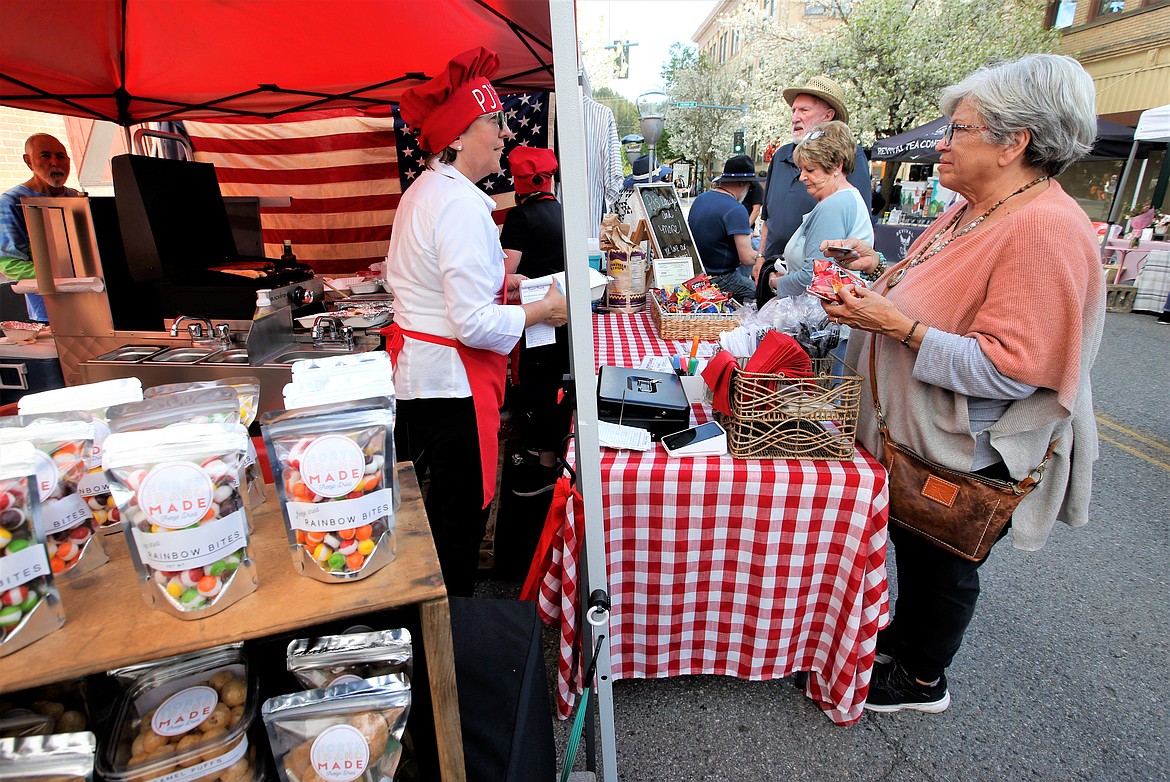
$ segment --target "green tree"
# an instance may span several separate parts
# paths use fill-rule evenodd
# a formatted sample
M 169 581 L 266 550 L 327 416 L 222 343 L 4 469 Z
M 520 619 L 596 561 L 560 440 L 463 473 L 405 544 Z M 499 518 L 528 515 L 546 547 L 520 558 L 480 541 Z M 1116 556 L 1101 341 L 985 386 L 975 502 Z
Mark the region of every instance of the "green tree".
M 694 161 L 708 179 L 715 170 L 731 153 L 733 133 L 741 127 L 742 115 L 732 110 L 670 107 L 666 112 L 665 125 L 670 134 L 669 148 L 674 156 L 682 156 Z M 674 102 L 691 101 L 701 104 L 730 106 L 743 104 L 743 86 L 738 68 L 730 65 L 722 68 L 692 47 L 686 47 L 676 43 L 671 45 L 671 58 L 662 71 L 666 92 Z
M 1043 26 L 1046 0 L 836 0 L 834 14 L 841 23 L 816 29 L 777 25 L 748 3 L 722 23 L 741 30 L 745 46 L 739 59 L 754 63 L 754 77 L 744 85 L 749 105 L 749 138 L 758 142 L 789 137 L 791 111 L 782 96 L 783 89 L 818 74 L 828 75 L 845 89 L 851 127 L 865 144 L 908 130 L 939 116 L 938 99 L 943 88 L 958 81 L 986 63 L 1031 53 L 1053 51 L 1059 33 Z

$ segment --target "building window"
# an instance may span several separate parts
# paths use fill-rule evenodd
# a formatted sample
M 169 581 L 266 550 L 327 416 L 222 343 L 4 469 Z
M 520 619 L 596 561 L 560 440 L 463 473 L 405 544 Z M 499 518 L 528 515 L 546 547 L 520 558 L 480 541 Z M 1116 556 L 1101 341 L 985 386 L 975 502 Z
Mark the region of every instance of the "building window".
M 1125 4 L 1124 0 L 1100 0 L 1097 10 L 1096 16 L 1098 17 L 1121 12 L 1125 9 Z
M 727 61 L 727 33 L 725 32 L 720 35 L 719 54 L 719 63 L 722 64 Z
M 1049 3 L 1046 15 L 1045 23 L 1047 27 L 1058 29 L 1063 29 L 1072 26 L 1076 10 L 1077 3 L 1076 0 L 1057 0 Z
M 804 8 L 804 16 L 809 17 L 818 17 L 830 15 L 830 10 L 827 4 L 814 2 L 806 2 Z

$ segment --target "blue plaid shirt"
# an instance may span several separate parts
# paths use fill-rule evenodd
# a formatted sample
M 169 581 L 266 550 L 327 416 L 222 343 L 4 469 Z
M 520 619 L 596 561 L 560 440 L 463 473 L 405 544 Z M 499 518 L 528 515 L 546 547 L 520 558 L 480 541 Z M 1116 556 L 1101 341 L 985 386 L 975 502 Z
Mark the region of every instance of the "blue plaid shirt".
M 22 197 L 43 197 L 49 195 L 30 188 L 22 184 L 0 194 L 0 274 L 12 280 L 35 279 L 35 273 L 30 251 L 30 243 L 21 203 Z M 43 298 L 39 295 L 30 294 L 25 297 L 29 318 L 36 321 L 47 322 L 48 318 Z M 78 191 L 66 187 L 62 196 L 79 196 Z

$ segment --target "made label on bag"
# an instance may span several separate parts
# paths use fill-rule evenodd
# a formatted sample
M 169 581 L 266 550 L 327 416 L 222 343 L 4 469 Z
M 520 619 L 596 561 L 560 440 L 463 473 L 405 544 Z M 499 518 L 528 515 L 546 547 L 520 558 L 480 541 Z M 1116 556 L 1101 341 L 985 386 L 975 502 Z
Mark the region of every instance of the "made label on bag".
M 958 496 L 959 486 L 944 480 L 935 475 L 929 475 L 923 486 L 922 496 L 949 507 L 953 505 Z

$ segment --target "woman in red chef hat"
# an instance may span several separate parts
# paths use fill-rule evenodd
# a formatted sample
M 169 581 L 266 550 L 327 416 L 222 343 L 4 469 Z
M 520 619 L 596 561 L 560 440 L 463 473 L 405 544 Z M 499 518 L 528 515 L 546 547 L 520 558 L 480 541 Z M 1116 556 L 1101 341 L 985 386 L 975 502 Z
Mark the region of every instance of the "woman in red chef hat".
M 495 203 L 474 183 L 499 170 L 504 141 L 510 135 L 498 96 L 489 79 L 499 67 L 497 54 L 481 47 L 456 55 L 440 75 L 403 93 L 400 115 L 419 135 L 420 146 L 432 155 L 425 170 L 406 191 L 397 208 L 386 265 L 386 277 L 395 294 L 395 317 L 386 345 L 395 363 L 394 380 L 397 399 L 396 448 L 429 483 L 424 500 L 449 594 L 472 595 L 489 506 L 495 492 L 500 407 L 503 402 L 506 359 L 525 328 L 543 321 L 557 327 L 567 323 L 565 299 L 554 285 L 544 299 L 526 304 L 506 305 L 504 256 L 491 213 Z
M 510 152 L 508 159 L 518 205 L 507 214 L 501 235 L 508 271 L 531 279 L 565 271 L 562 209 L 554 194 L 554 175 L 558 169 L 558 162 L 552 149 L 518 146 Z M 556 476 L 555 464 L 564 438 L 568 433 L 571 413 L 567 404 L 558 404 L 558 398 L 564 376 L 569 369 L 568 327 L 558 327 L 554 344 L 529 348 L 525 341 L 521 341 L 517 402 L 521 435 L 526 447 L 537 454 L 551 484 Z

